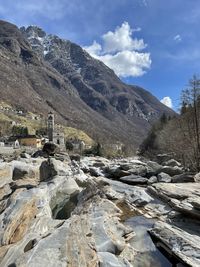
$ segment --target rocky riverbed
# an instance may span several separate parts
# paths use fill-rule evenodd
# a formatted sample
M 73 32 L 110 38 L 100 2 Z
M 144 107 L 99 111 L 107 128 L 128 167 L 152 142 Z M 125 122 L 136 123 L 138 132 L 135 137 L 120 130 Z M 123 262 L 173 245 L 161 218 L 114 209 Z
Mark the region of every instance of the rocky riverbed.
M 140 266 L 144 267 L 169 266 L 200 266 L 200 175 L 184 171 L 180 163 L 164 155 L 160 155 L 157 162 L 136 158 L 130 158 L 113 160 L 97 157 L 75 157 L 71 160 L 67 154 L 60 154 L 50 158 L 32 158 L 27 154 L 23 154 L 10 162 L 1 161 L 0 169 L 0 267 L 27 267 L 44 266 L 53 267 L 57 266 L 82 267 L 86 266 L 117 267 Z

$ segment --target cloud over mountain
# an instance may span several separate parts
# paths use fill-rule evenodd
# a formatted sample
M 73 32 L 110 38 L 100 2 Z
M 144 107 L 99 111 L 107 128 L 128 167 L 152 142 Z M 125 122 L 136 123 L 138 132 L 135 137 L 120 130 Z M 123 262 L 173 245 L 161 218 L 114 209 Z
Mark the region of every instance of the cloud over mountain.
M 143 39 L 132 38 L 133 33 L 142 30 L 139 28 L 135 29 L 131 29 L 131 28 L 128 22 L 124 22 L 121 26 L 116 28 L 114 32 L 109 31 L 102 36 L 102 45 L 94 41 L 92 45 L 83 48 L 88 52 L 94 57 L 102 61 L 109 67 L 113 69 L 117 75 L 123 77 L 134 76 L 132 77 L 142 76 L 151 66 L 151 60 L 150 53 L 144 52 L 140 52 L 148 46 L 145 44 Z
M 173 104 L 171 98 L 168 96 L 164 97 L 162 100 L 161 98 L 161 103 L 162 103 L 168 107 L 171 108 L 173 108 Z

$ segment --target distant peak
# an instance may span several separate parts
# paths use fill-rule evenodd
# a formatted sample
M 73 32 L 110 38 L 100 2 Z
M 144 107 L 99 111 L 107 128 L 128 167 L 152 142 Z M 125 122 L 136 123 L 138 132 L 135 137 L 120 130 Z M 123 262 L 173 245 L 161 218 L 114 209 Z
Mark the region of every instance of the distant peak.
M 37 26 L 33 25 L 29 25 L 31 26 L 25 27 L 24 26 L 20 28 L 21 32 L 25 33 L 27 37 L 38 37 L 42 38 L 46 36 L 46 32 L 41 28 Z

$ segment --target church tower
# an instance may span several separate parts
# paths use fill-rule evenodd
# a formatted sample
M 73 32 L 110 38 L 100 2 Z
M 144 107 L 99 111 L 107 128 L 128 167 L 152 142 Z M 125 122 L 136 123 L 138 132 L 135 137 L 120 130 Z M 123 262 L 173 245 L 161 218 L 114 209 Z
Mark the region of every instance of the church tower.
M 47 125 L 47 129 L 49 142 L 53 142 L 54 130 L 54 114 L 51 112 L 48 113 Z

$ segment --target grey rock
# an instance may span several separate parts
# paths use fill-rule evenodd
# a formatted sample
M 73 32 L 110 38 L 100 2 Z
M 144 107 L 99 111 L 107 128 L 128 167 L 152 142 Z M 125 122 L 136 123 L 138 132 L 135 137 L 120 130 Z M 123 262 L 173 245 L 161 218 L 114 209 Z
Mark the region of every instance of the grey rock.
M 68 166 L 68 164 L 64 162 L 64 163 L 60 161 L 53 158 L 49 158 L 48 160 L 42 162 L 41 166 L 40 167 L 40 181 L 45 181 L 49 179 L 51 179 L 55 176 L 59 175 L 60 176 L 64 176 L 68 174 L 67 170 Z
M 176 167 L 167 166 L 163 166 L 160 170 L 160 172 L 163 172 L 171 176 L 173 176 L 181 174 L 184 172 L 182 168 L 175 166 Z
M 195 218 L 200 219 L 200 211 L 198 208 L 198 202 L 200 202 L 200 183 L 167 183 L 169 184 L 163 183 L 158 183 L 153 185 L 147 188 L 153 194 L 160 198 L 165 202 L 169 204 L 173 209 L 183 214 L 188 216 L 188 214 L 190 218 Z
M 147 167 L 142 165 L 137 165 L 133 166 L 130 170 L 129 168 L 129 173 L 134 175 L 145 176 L 147 172 Z
M 12 191 L 9 185 L 10 184 L 5 184 L 4 186 L 0 188 L 0 201 L 7 196 L 12 193 Z
M 106 177 L 116 179 L 122 178 L 121 177 L 129 175 L 131 173 L 128 171 L 123 170 L 119 167 L 121 166 L 108 166 L 104 168 L 104 170 Z
M 2 187 L 6 184 L 11 182 L 12 180 L 13 171 L 12 164 L 6 163 L 2 162 L 4 163 L 0 163 L 0 187 Z
M 24 162 L 18 161 L 13 161 L 13 174 L 12 178 L 15 182 L 15 180 L 26 179 L 28 178 L 38 180 L 39 178 L 39 165 L 34 166 L 33 164 Z
M 99 266 L 100 267 L 126 267 L 130 266 L 129 264 L 124 262 L 120 261 L 119 260 L 114 254 L 107 252 L 98 252 L 98 255 L 100 259 Z
M 195 182 L 195 178 L 193 173 L 184 173 L 182 174 L 173 176 L 171 179 L 172 179 L 172 183 L 186 183 Z
M 118 199 L 120 194 L 122 199 L 124 198 L 124 194 L 126 196 L 128 196 L 128 201 L 131 203 L 136 205 L 137 206 L 143 206 L 153 201 L 153 199 L 148 193 L 145 188 L 140 187 L 136 186 L 131 186 L 125 183 L 108 179 L 107 178 L 103 178 L 106 182 L 110 184 L 111 187 L 115 193 L 113 193 L 113 197 L 115 195 L 116 197 L 117 195 Z
M 171 177 L 167 174 L 163 172 L 162 172 L 158 174 L 157 179 L 158 177 L 158 182 L 170 183 L 171 181 Z
M 60 150 L 58 146 L 56 144 L 52 143 L 48 142 L 50 143 L 45 143 L 42 150 L 43 152 L 50 156 L 53 156 L 57 153 L 59 153 L 59 149 Z
M 21 156 L 19 157 L 28 159 L 32 156 L 30 154 L 24 152 L 19 155 Z
M 198 173 L 194 176 L 194 178 L 195 182 L 199 183 L 200 181 L 200 172 Z
M 96 177 L 100 176 L 104 176 L 103 172 L 98 168 L 94 167 L 90 167 L 89 170 L 91 176 L 95 176 Z
M 159 246 L 165 250 L 167 249 L 167 253 L 169 253 L 179 258 L 181 262 L 187 264 L 187 265 L 196 267 L 200 266 L 200 247 L 199 249 L 200 238 L 199 236 L 195 236 L 177 227 L 174 227 L 166 223 L 162 222 L 156 224 L 155 228 L 154 228 L 149 231 L 152 237 L 158 242 L 159 242 Z
M 103 167 L 105 166 L 105 163 L 101 161 L 97 161 L 95 162 L 94 162 L 93 166 L 96 167 L 100 167 L 98 168 Z
M 187 199 L 188 203 L 191 203 L 194 208 L 200 211 L 200 197 L 197 197 L 193 198 L 189 198 Z
M 162 164 L 167 161 L 173 158 L 174 154 L 175 153 L 170 153 L 166 154 L 158 154 L 157 156 L 157 160 L 159 164 Z
M 40 158 L 38 157 L 48 158 L 49 156 L 47 153 L 41 150 L 40 150 L 36 151 L 36 152 L 32 154 L 32 158 Z
M 77 154 L 72 154 L 74 155 L 70 155 L 70 158 L 73 162 L 73 160 L 79 162 L 80 162 L 81 158 L 81 156 Z
M 152 161 L 148 161 L 147 164 L 147 171 L 146 176 L 149 177 L 153 176 L 158 174 L 162 168 L 162 166 L 156 162 Z
M 121 177 L 119 180 L 121 181 L 132 185 L 143 184 L 147 184 L 148 179 L 140 176 L 138 175 L 130 174 L 132 175 Z
M 69 156 L 68 153 L 63 152 L 61 153 L 55 154 L 54 158 L 57 160 L 59 160 L 63 162 L 63 161 L 68 162 L 70 162 L 71 161 Z
M 164 163 L 164 165 L 174 167 L 176 166 L 181 167 L 181 163 L 173 159 L 171 159 L 167 161 Z
M 153 184 L 158 182 L 158 180 L 156 176 L 153 176 L 149 178 L 147 184 L 150 185 L 148 184 Z

